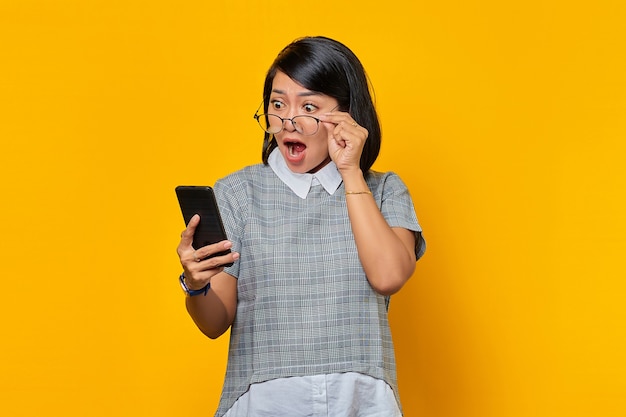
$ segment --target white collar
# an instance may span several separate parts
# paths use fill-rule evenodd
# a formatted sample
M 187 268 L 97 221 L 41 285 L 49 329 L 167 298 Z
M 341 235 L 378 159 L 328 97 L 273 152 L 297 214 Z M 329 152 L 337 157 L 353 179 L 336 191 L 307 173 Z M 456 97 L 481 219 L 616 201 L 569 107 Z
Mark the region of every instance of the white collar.
M 321 184 L 326 191 L 332 195 L 338 189 L 342 182 L 342 178 L 337 169 L 335 164 L 332 160 L 326 165 L 314 174 L 305 173 L 303 174 L 292 172 L 288 167 L 283 157 L 278 148 L 275 148 L 271 153 L 268 158 L 269 165 L 277 176 L 300 198 L 305 199 L 307 196 L 312 185 Z

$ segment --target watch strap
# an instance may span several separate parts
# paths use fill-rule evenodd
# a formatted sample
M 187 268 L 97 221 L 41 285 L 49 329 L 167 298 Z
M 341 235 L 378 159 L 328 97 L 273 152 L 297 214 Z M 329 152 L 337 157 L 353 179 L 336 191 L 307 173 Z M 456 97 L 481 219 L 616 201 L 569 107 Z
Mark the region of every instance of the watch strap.
M 202 294 L 202 295 L 206 296 L 207 293 L 210 288 L 210 282 L 202 288 L 197 290 L 193 290 L 187 287 L 185 280 L 185 276 L 183 271 L 180 276 L 179 278 L 180 284 L 184 292 L 189 296 L 194 296 Z

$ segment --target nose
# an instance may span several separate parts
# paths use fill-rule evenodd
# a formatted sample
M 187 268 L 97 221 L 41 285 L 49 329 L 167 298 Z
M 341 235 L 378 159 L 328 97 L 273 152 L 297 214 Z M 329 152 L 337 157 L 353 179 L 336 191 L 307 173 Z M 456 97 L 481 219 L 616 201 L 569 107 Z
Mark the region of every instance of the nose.
M 293 120 L 293 118 L 284 118 L 283 121 L 283 128 L 288 131 L 292 132 L 296 130 Z

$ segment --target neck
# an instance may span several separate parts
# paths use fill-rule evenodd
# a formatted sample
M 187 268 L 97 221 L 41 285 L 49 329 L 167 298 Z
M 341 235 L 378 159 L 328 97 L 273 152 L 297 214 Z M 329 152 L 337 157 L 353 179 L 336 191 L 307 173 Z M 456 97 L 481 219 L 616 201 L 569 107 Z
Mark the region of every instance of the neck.
M 308 173 L 313 174 L 317 172 L 329 163 L 331 160 L 330 156 L 329 156 L 324 160 L 317 166 L 312 169 L 313 170 L 308 171 Z

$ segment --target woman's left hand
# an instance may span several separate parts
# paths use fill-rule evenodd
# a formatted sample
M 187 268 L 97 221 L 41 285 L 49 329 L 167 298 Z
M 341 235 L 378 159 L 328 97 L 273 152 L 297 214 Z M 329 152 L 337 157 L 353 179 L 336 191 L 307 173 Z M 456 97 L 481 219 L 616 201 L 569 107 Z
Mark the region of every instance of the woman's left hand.
M 330 157 L 335 163 L 340 173 L 356 169 L 360 169 L 360 160 L 364 145 L 368 135 L 367 129 L 361 126 L 353 119 L 349 113 L 336 111 L 334 112 L 325 114 L 323 118 L 319 118 L 324 122 L 335 124 L 334 128 L 329 129 L 328 145 Z

